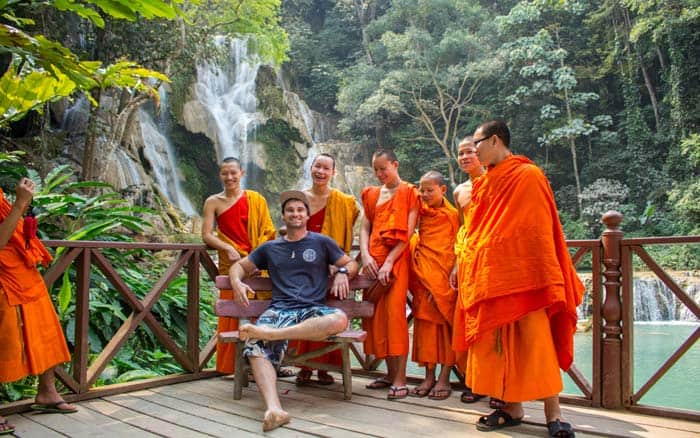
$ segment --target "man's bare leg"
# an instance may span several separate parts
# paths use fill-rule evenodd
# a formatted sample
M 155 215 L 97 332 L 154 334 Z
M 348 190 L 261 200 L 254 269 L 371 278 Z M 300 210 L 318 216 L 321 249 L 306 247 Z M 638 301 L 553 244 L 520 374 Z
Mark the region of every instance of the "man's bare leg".
M 255 339 L 269 341 L 289 339 L 298 339 L 316 341 L 324 340 L 329 336 L 343 331 L 347 326 L 347 318 L 345 314 L 341 313 L 334 313 L 332 314 L 310 318 L 296 325 L 282 328 L 276 328 L 262 325 L 244 324 L 239 329 L 239 335 L 242 340 Z
M 561 410 L 559 402 L 559 397 L 560 396 L 557 395 L 544 399 L 544 407 L 546 422 L 549 423 L 558 419 L 562 419 Z
M 266 432 L 290 422 L 290 415 L 282 409 L 276 385 L 277 375 L 275 368 L 270 361 L 265 358 L 256 356 L 248 356 L 256 383 L 261 393 L 266 406 L 266 411 L 264 415 L 263 427 L 263 431 Z
M 524 417 L 524 410 L 521 402 L 506 402 L 506 404 L 501 410 L 507 413 L 514 419 L 520 419 Z
M 55 408 L 66 411 L 75 411 L 76 407 L 63 401 L 62 396 L 56 391 L 55 383 L 54 366 L 40 375 L 39 376 L 38 390 L 35 398 L 36 404 L 49 405 L 55 405 Z

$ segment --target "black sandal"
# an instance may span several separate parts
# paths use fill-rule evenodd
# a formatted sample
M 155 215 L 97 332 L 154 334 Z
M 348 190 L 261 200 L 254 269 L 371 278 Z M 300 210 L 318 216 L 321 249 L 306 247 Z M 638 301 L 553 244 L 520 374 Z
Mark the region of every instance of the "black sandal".
M 550 437 L 561 438 L 574 438 L 575 434 L 570 423 L 565 422 L 561 422 L 558 418 L 557 420 L 547 423 L 548 432 Z
M 471 388 L 466 388 L 466 390 L 462 392 L 461 396 L 460 397 L 460 401 L 463 403 L 468 403 L 466 404 L 474 403 L 485 397 L 485 395 L 477 394 L 472 392 Z
M 501 429 L 507 427 L 513 427 L 521 424 L 522 418 L 513 419 L 511 415 L 502 410 L 498 409 L 487 416 L 481 416 L 476 424 L 477 430 L 486 432 Z
M 491 397 L 489 401 L 489 407 L 492 409 L 496 409 L 498 410 L 503 408 L 506 406 L 506 402 L 502 400 L 492 397 Z

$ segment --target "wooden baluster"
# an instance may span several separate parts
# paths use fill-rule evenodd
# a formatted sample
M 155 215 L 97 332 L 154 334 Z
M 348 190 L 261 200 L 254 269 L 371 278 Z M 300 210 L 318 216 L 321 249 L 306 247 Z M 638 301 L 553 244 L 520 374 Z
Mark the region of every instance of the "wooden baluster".
M 607 226 L 601 237 L 603 250 L 604 277 L 605 297 L 603 307 L 603 316 L 604 320 L 602 346 L 602 405 L 606 408 L 617 409 L 622 407 L 622 337 L 623 333 L 621 324 L 622 306 L 620 295 L 621 289 L 620 276 L 621 254 L 621 241 L 624 233 L 619 228 L 624 215 L 616 211 L 609 211 L 602 216 L 602 222 Z

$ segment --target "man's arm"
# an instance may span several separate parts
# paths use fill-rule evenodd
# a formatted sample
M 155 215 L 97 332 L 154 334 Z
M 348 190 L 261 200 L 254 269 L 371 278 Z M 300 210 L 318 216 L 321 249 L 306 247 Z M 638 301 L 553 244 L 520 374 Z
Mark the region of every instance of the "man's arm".
M 369 252 L 369 241 L 372 225 L 369 219 L 363 214 L 361 219 L 360 232 L 360 250 L 362 263 L 364 271 L 370 279 L 375 279 L 379 268 L 376 262 Z
M 240 255 L 236 249 L 231 245 L 223 241 L 217 237 L 214 231 L 214 227 L 216 212 L 216 200 L 213 195 L 205 201 L 203 208 L 202 227 L 201 237 L 204 243 L 215 249 L 225 251 L 227 254 L 231 263 L 234 263 L 240 259 Z
M 342 300 L 342 299 L 346 299 L 349 293 L 349 281 L 355 277 L 359 269 L 357 262 L 352 259 L 347 255 L 344 255 L 338 259 L 334 265 L 339 268 L 343 268 L 347 269 L 347 275 L 341 272 L 336 270 L 331 289 L 331 294 Z
M 246 307 L 250 304 L 247 295 L 248 291 L 254 292 L 249 286 L 241 281 L 244 278 L 257 270 L 256 265 L 246 257 L 232 265 L 229 271 L 229 275 L 234 297 L 234 301 L 239 302 Z
M 3 248 L 11 238 L 20 219 L 31 203 L 34 193 L 34 182 L 28 178 L 22 178 L 19 182 L 16 188 L 16 197 L 14 202 L 8 215 L 4 220 L 0 222 L 0 248 Z

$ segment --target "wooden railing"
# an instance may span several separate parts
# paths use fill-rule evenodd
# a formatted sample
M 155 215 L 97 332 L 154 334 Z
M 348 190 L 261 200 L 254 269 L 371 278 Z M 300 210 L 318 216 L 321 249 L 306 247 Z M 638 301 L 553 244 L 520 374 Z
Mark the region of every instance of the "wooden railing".
M 51 248 L 63 248 L 62 254 L 43 275 L 49 288 L 72 265 L 76 270 L 76 303 L 73 359 L 69 371 L 62 367 L 58 367 L 57 376 L 73 394 L 66 394 L 66 400 L 75 401 L 217 375 L 216 371 L 204 369 L 215 350 L 216 337 L 207 338 L 205 347 L 200 348 L 199 305 L 200 297 L 200 266 L 213 282 L 218 272 L 206 246 L 199 244 L 173 244 L 55 241 L 44 241 Z M 583 395 L 562 395 L 565 402 L 581 405 L 614 409 L 625 408 L 635 411 L 700 421 L 700 411 L 641 405 L 639 401 L 659 380 L 700 338 L 700 328 L 696 329 L 689 337 L 635 393 L 634 389 L 633 342 L 633 254 L 637 255 L 695 316 L 700 317 L 700 307 L 658 264 L 643 247 L 650 245 L 667 244 L 699 244 L 700 236 L 645 238 L 624 239 L 620 226 L 622 215 L 616 212 L 608 212 L 602 218 L 606 227 L 600 240 L 574 240 L 566 243 L 575 250 L 571 258 L 576 266 L 589 259 L 591 267 L 592 337 L 592 373 L 589 381 L 574 363 L 568 373 Z M 183 373 L 128 383 L 95 386 L 98 377 L 123 346 L 130 335 L 141 325 L 147 326 L 183 369 Z M 90 318 L 90 273 L 93 268 L 99 269 L 131 309 L 131 313 L 115 335 L 89 364 L 88 358 L 88 326 Z M 149 292 L 141 299 L 132 291 L 102 251 L 107 248 L 126 250 L 173 251 L 180 253 L 164 273 L 153 283 Z M 168 285 L 183 270 L 187 276 L 187 345 L 181 349 L 150 311 Z M 365 373 L 376 370 L 381 361 L 363 354 L 360 346 L 353 346 L 352 351 L 362 368 L 355 371 Z M 0 415 L 26 410 L 31 401 L 26 400 L 1 406 Z

